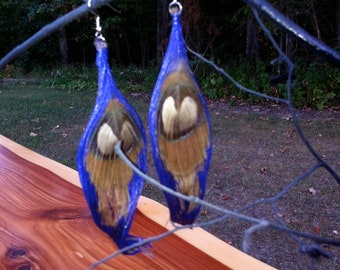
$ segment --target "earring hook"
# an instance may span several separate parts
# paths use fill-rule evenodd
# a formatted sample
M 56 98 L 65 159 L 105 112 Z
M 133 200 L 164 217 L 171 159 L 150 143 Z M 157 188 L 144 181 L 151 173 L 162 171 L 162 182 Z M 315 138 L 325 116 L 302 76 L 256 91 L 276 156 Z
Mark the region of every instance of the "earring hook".
M 96 30 L 95 37 L 100 39 L 104 41 L 105 41 L 105 39 L 102 34 L 102 28 L 100 24 L 100 16 L 98 15 L 92 10 L 92 12 L 96 17 Z M 87 5 L 90 9 L 92 6 L 92 0 L 88 0 L 87 3 Z
M 96 30 L 95 37 L 100 39 L 104 41 L 105 41 L 105 38 L 103 36 L 101 30 L 102 32 L 102 28 L 100 24 L 100 16 L 97 15 L 96 20 Z
M 182 7 L 181 3 L 176 0 L 173 0 L 169 5 L 169 12 L 171 15 L 176 14 L 181 14 L 182 10 L 183 7 Z

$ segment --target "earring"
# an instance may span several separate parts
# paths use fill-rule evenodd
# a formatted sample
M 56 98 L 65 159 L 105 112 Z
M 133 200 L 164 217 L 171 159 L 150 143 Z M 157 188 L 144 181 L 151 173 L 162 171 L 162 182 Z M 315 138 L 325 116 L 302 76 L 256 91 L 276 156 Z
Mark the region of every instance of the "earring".
M 152 96 L 149 114 L 149 120 L 151 143 L 154 161 L 160 182 L 164 185 L 187 196 L 204 197 L 207 177 L 211 156 L 211 131 L 209 113 L 198 85 L 190 68 L 181 27 L 181 19 L 182 5 L 174 0 L 169 6 L 169 11 L 172 17 L 172 27 L 170 39 L 158 78 Z M 170 212 L 171 221 L 182 224 L 192 224 L 200 211 L 200 206 L 192 202 L 186 201 L 164 192 Z
M 143 240 L 139 237 L 128 235 L 136 209 L 138 200 L 145 181 L 139 176 L 116 155 L 114 147 L 120 141 L 123 152 L 141 171 L 146 172 L 146 134 L 141 120 L 133 108 L 122 95 L 115 84 L 108 62 L 108 54 L 107 43 L 101 33 L 99 17 L 96 19 L 96 36 L 94 44 L 96 48 L 96 62 L 98 69 L 98 91 L 96 103 L 79 145 L 77 163 L 82 188 L 96 225 L 110 236 L 120 249 Z M 143 247 L 127 250 L 125 254 L 131 255 L 140 252 Z

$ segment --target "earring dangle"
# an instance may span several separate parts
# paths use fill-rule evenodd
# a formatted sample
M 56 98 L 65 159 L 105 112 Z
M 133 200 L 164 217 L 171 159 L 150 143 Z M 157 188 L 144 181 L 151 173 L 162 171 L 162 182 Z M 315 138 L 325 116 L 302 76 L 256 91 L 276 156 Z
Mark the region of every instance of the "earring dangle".
M 136 236 L 128 235 L 136 209 L 138 200 L 145 181 L 139 176 L 116 155 L 114 147 L 121 140 L 121 147 L 125 155 L 142 171 L 146 172 L 146 134 L 141 120 L 136 112 L 119 91 L 114 81 L 108 62 L 108 52 L 107 43 L 101 33 L 101 29 L 98 16 L 96 21 L 97 25 L 96 37 L 94 43 L 97 52 L 96 57 L 96 64 L 98 68 L 98 91 L 95 105 L 83 135 L 80 141 L 78 150 L 77 163 L 80 179 L 84 194 L 96 225 L 110 236 L 120 249 L 143 240 Z M 130 255 L 138 253 L 149 245 L 128 250 L 125 254 Z
M 169 11 L 172 17 L 172 28 L 169 43 L 164 57 L 159 75 L 154 88 L 149 111 L 149 120 L 151 143 L 154 161 L 160 182 L 173 190 L 188 196 L 203 198 L 205 193 L 206 182 L 211 156 L 211 130 L 209 113 L 198 84 L 190 68 L 182 32 L 181 21 L 182 5 L 174 0 L 169 6 Z M 164 193 L 170 212 L 170 217 L 173 222 L 183 224 L 192 224 L 200 211 L 200 205 L 179 198 L 164 191 Z

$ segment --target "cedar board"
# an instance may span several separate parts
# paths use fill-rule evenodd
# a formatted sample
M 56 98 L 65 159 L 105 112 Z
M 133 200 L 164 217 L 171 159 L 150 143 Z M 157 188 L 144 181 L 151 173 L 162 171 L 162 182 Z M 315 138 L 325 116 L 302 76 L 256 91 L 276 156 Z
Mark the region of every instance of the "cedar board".
M 99 260 L 117 251 L 114 242 L 94 224 L 84 198 L 76 171 L 26 148 L 5 137 L 0 135 L 0 264 L 0 269 L 86 269 Z M 200 228 L 182 230 L 154 243 L 150 253 L 143 253 L 132 256 L 119 255 L 115 258 L 94 269 L 225 269 L 246 270 L 273 270 L 274 268 L 244 253 L 222 241 Z M 135 218 L 130 233 L 145 238 L 160 234 L 172 228 L 167 208 L 151 199 L 141 196 Z

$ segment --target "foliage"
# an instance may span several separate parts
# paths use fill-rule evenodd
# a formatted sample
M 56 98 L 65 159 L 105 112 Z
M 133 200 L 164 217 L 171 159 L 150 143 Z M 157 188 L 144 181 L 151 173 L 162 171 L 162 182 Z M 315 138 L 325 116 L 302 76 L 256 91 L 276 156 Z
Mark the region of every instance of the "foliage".
M 242 1 L 218 0 L 211 5 L 211 1 L 203 0 L 198 1 L 188 0 L 183 0 L 184 13 L 182 17 L 185 39 L 190 47 L 215 59 L 219 59 L 223 61 L 236 60 L 240 54 L 244 54 L 247 37 L 247 19 L 250 10 Z M 103 31 L 109 43 L 110 52 L 118 64 L 135 64 L 144 67 L 150 65 L 156 57 L 157 14 L 155 1 L 128 0 L 124 1 L 112 1 L 113 10 L 106 6 L 95 11 L 101 16 Z M 0 57 L 35 33 L 38 29 L 70 11 L 82 3 L 77 0 L 36 0 L 32 1 L 24 0 L 6 0 L 0 2 L 0 7 L 2 11 L 0 15 Z M 315 23 L 319 22 L 319 29 L 324 40 L 334 47 L 336 31 L 334 8 L 335 1 L 330 1 L 326 4 L 322 0 L 308 1 L 273 1 L 275 6 L 311 33 L 316 33 Z M 71 63 L 92 63 L 94 59 L 93 47 L 94 23 L 94 15 L 90 14 L 66 26 L 67 38 L 69 49 L 69 59 Z M 58 32 L 47 38 L 31 49 L 18 61 L 22 67 L 29 69 L 38 65 L 53 65 L 59 62 Z M 272 51 L 263 36 L 259 33 L 259 41 L 261 45 L 259 54 L 262 60 L 266 59 Z M 296 52 L 307 52 L 300 46 L 296 46 Z M 316 10 L 318 14 L 310 15 L 311 10 Z M 276 37 L 282 36 L 276 28 Z M 309 6 L 313 1 L 315 5 L 314 9 Z
M 122 92 L 129 93 L 142 93 L 151 94 L 153 90 L 157 77 L 159 70 L 154 64 L 146 68 L 142 68 L 135 65 L 130 65 L 126 67 L 121 68 L 115 65 L 113 67 L 113 74 L 117 85 Z
M 292 88 L 292 98 L 294 103 L 297 108 L 311 108 L 321 110 L 328 106 L 337 105 L 340 99 L 340 69 L 321 62 L 313 62 L 307 66 L 303 60 L 298 60 L 296 66 Z M 287 75 L 284 74 L 278 75 L 278 82 L 271 80 L 271 75 L 274 75 L 274 68 L 265 62 L 258 60 L 247 65 L 241 57 L 238 61 L 231 61 L 224 69 L 237 81 L 244 86 L 255 91 L 278 98 L 287 99 L 286 86 Z M 226 81 L 220 74 L 201 68 L 195 73 L 202 88 L 204 95 L 209 99 L 215 100 L 228 98 L 232 104 L 234 100 L 247 100 L 254 103 L 263 103 L 267 101 L 242 91 L 230 82 Z
M 239 83 L 248 88 L 264 94 L 272 95 L 272 89 L 270 83 L 269 75 L 266 70 L 266 65 L 263 61 L 257 60 L 252 63 L 247 65 L 244 60 L 240 59 L 233 66 L 230 73 Z M 239 90 L 236 86 L 232 84 L 231 87 L 231 94 L 237 98 L 248 99 L 252 102 L 262 102 L 262 98 L 258 98 L 258 97 Z
M 211 74 L 207 74 L 206 79 L 205 77 L 202 81 L 201 88 L 205 97 L 212 100 L 216 100 L 224 98 L 227 94 L 227 92 L 225 86 L 225 82 L 223 78 L 218 74 L 214 73 L 209 73 Z
M 264 62 L 259 60 L 247 65 L 241 57 L 238 61 L 231 61 L 225 68 L 225 69 L 234 79 L 247 88 L 266 94 L 272 94 L 272 89 L 270 85 L 269 75 L 266 70 L 266 66 Z M 247 93 L 239 89 L 230 82 L 225 81 L 221 74 L 211 73 L 211 70 L 203 70 L 204 71 L 199 71 L 197 74 L 198 79 L 203 90 L 204 95 L 210 99 L 216 100 L 228 97 L 232 97 L 238 99 L 248 99 L 252 102 L 261 102 L 261 99 Z
M 250 10 L 242 1 L 216 0 L 212 6 L 210 1 L 204 0 L 197 1 L 183 0 L 183 8 L 188 12 L 183 12 L 183 31 L 189 46 L 217 62 L 224 63 L 225 70 L 248 88 L 277 97 L 286 98 L 285 84 L 272 84 L 269 77 L 277 72 L 267 63 L 274 57 L 272 48 L 261 32 L 258 36 L 260 45 L 259 59 L 251 63 L 245 63 L 244 59 L 247 29 L 247 18 Z M 115 79 L 124 91 L 151 93 L 159 69 L 155 66 L 156 58 L 156 5 L 153 1 L 112 1 L 115 11 L 105 6 L 96 11 L 100 15 L 104 34 L 109 44 L 110 58 L 114 59 Z M 0 76 L 14 77 L 25 72 L 35 70 L 39 72 L 44 69 L 49 70 L 58 69 L 64 76 L 55 77 L 51 87 L 78 90 L 95 86 L 88 83 L 88 73 L 83 66 L 94 63 L 95 51 L 93 45 L 95 16 L 90 14 L 66 26 L 70 68 L 81 64 L 77 74 L 56 67 L 60 58 L 58 33 L 51 35 L 31 49 L 7 68 L 8 72 Z M 80 5 L 78 0 L 49 0 L 6 0 L 0 2 L 0 57 L 28 38 L 43 26 Z M 293 53 L 298 59 L 296 69 L 292 96 L 297 107 L 310 107 L 320 109 L 339 101 L 339 69 L 320 63 L 310 51 L 297 45 Z M 334 45 L 336 30 L 334 10 L 335 1 L 331 1 L 326 4 L 320 0 L 319 1 L 274 1 L 274 6 L 290 17 L 307 30 L 314 34 L 319 30 L 324 41 Z M 216 73 L 201 67 L 195 73 L 206 97 L 214 100 L 223 98 L 236 99 L 246 99 L 252 102 L 265 102 L 258 98 L 241 91 Z M 275 27 L 269 24 L 269 28 L 278 42 L 284 35 Z M 313 63 L 308 65 L 303 63 Z
M 293 98 L 295 102 L 298 107 L 309 107 L 316 108 L 321 111 L 326 106 L 331 106 L 336 99 L 339 100 L 340 98 L 340 69 L 328 65 L 323 63 L 314 62 L 307 66 L 302 63 L 298 64 L 296 70 L 296 77 L 294 81 L 294 93 Z
M 322 110 L 326 107 L 338 105 L 340 98 L 340 69 L 323 63 L 317 62 L 307 65 L 302 61 L 297 61 L 295 73 L 292 86 L 292 97 L 295 107 L 300 108 L 310 108 Z M 75 65 L 64 68 L 43 69 L 39 68 L 35 69 L 33 73 L 23 75 L 22 70 L 15 65 L 8 65 L 6 69 L 0 72 L 0 78 L 20 78 L 24 76 L 39 78 L 43 86 L 55 89 L 74 92 L 81 91 L 85 89 L 97 89 L 97 71 L 95 67 L 89 67 L 82 65 Z M 285 81 L 286 77 L 282 76 L 280 84 L 269 80 L 275 68 L 264 62 L 259 60 L 247 65 L 241 58 L 238 61 L 232 62 L 225 66 L 225 70 L 236 80 L 247 88 L 278 98 L 287 98 Z M 203 93 L 207 99 L 214 100 L 227 99 L 229 106 L 238 100 L 244 100 L 253 103 L 265 103 L 268 101 L 240 90 L 220 74 L 213 71 L 209 68 L 200 65 L 194 72 Z M 147 68 L 142 68 L 136 65 L 130 65 L 124 68 L 113 63 L 112 68 L 115 81 L 120 90 L 125 93 L 140 93 L 151 94 L 156 80 L 159 69 L 155 64 Z
M 75 92 L 82 91 L 88 89 L 97 89 L 97 72 L 95 68 L 91 68 L 83 66 L 79 66 L 71 68 L 63 68 L 57 69 L 51 72 L 52 78 L 47 79 L 41 84 L 44 86 L 49 87 L 53 89 L 64 90 L 70 92 Z

